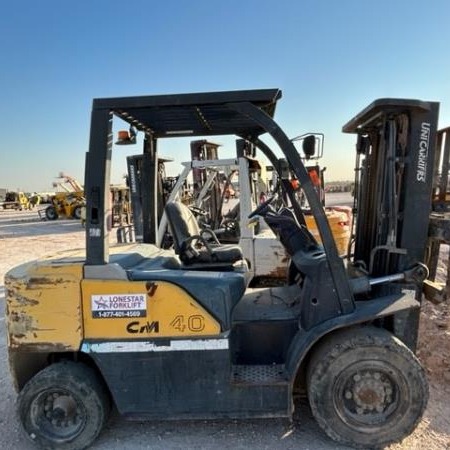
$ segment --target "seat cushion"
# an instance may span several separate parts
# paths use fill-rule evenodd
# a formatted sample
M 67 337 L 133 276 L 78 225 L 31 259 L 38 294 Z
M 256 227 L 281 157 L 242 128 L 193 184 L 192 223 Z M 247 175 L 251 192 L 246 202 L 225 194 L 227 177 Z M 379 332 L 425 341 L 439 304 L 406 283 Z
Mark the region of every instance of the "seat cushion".
M 228 262 L 233 263 L 243 259 L 242 251 L 240 247 L 236 245 L 224 245 L 212 248 L 212 257 L 214 261 L 221 262 Z
M 218 263 L 232 266 L 235 263 L 243 259 L 242 249 L 236 245 L 222 245 L 220 246 L 215 246 L 210 248 L 210 252 L 207 248 L 195 249 L 195 254 L 192 252 L 186 252 L 181 255 L 181 259 L 185 265 L 203 264 L 207 267 L 208 263 L 213 265 Z

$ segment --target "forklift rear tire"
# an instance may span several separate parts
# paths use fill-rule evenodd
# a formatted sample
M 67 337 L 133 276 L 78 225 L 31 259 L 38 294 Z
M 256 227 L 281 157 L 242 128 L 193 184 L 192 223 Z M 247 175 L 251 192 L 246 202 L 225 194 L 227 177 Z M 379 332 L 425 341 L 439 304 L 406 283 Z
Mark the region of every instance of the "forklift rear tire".
M 358 448 L 377 448 L 401 440 L 412 432 L 420 421 L 428 401 L 428 386 L 424 370 L 415 356 L 402 342 L 386 330 L 368 326 L 337 331 L 325 338 L 311 357 L 307 372 L 308 394 L 311 410 L 320 427 L 335 441 Z
M 109 395 L 102 381 L 94 370 L 83 364 L 69 361 L 51 364 L 33 377 L 24 387 L 18 397 L 18 412 L 22 426 L 28 438 L 40 447 L 48 449 L 57 448 L 67 450 L 83 449 L 89 446 L 97 437 L 107 420 L 110 410 L 110 404 Z
M 55 220 L 58 218 L 58 214 L 54 206 L 48 206 L 45 211 L 45 215 L 48 221 L 49 220 Z
M 78 205 L 74 208 L 73 213 L 72 215 L 74 219 L 79 220 L 81 220 L 82 214 L 82 207 Z

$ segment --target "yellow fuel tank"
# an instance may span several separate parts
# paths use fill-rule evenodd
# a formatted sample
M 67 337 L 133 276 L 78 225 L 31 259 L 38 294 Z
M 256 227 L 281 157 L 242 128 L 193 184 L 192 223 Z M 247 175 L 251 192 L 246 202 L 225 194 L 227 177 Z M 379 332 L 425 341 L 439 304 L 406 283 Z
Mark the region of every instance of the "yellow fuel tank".
M 339 255 L 344 256 L 347 252 L 350 238 L 351 218 L 351 208 L 326 208 L 326 214 L 337 248 Z M 312 215 L 306 215 L 305 217 L 307 228 L 320 244 L 321 241 L 320 236 L 315 219 Z

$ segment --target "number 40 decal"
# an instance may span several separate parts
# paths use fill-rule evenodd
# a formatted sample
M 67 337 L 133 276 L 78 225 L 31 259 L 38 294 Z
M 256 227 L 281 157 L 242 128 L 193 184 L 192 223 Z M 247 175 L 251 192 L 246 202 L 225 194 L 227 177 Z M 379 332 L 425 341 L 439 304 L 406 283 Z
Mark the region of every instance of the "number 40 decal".
M 187 329 L 192 332 L 201 332 L 205 327 L 204 321 L 204 317 L 200 315 L 193 315 L 186 317 L 182 315 L 177 315 L 170 324 L 173 328 L 181 332 L 183 332 Z

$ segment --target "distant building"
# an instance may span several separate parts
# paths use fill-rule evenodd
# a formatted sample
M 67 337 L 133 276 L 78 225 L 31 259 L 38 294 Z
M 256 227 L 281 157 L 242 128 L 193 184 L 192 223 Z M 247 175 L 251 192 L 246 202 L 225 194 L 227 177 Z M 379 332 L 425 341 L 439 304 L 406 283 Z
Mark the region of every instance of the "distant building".
M 326 182 L 325 187 L 325 192 L 353 192 L 354 184 L 354 182 L 350 181 L 334 181 L 329 182 Z

